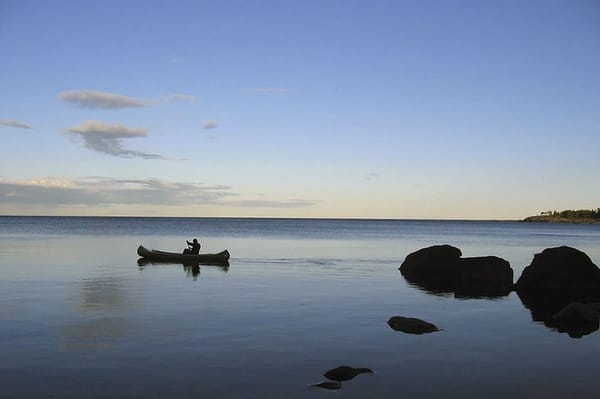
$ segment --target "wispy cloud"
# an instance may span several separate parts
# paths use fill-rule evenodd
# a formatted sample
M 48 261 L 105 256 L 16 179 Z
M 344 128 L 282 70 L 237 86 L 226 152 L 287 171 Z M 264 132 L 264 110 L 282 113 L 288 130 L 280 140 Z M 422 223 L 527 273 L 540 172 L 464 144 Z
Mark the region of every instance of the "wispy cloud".
M 214 120 L 210 119 L 212 120 L 207 120 L 203 127 L 203 129 L 214 129 L 218 127 L 219 125 L 217 120 Z
M 267 94 L 279 94 L 288 93 L 290 90 L 286 88 L 278 87 L 261 87 L 263 88 L 258 88 L 254 90 L 256 93 Z
M 85 108 L 114 109 L 146 107 L 151 105 L 153 101 L 146 99 L 140 99 L 118 94 L 89 90 L 72 90 L 59 93 L 58 97 L 65 102 L 71 103 L 80 107 Z
M 0 125 L 2 125 L 10 127 L 20 128 L 27 129 L 31 129 L 31 126 L 25 123 L 14 120 L 0 119 Z
M 21 206 L 39 206 L 46 207 L 79 206 L 96 207 L 138 205 L 185 206 L 212 205 L 230 207 L 265 208 L 296 208 L 314 206 L 317 201 L 299 199 L 279 200 L 239 200 L 239 195 L 228 185 L 209 185 L 199 182 L 194 183 L 184 182 L 171 182 L 153 178 L 145 179 L 118 179 L 98 176 L 78 179 L 67 179 L 45 178 L 29 180 L 11 180 L 0 178 L 0 204 L 17 204 Z
M 78 106 L 82 108 L 103 109 L 111 109 L 138 108 L 147 107 L 161 103 L 187 102 L 197 100 L 194 96 L 180 93 L 167 95 L 157 99 L 148 99 L 136 98 L 119 94 L 90 90 L 73 90 L 59 93 L 58 97 L 64 101 Z
M 364 179 L 365 180 L 369 181 L 372 180 L 379 178 L 381 176 L 380 173 L 374 172 L 370 172 L 365 174 Z
M 230 203 L 241 207 L 258 208 L 294 208 L 309 207 L 315 205 L 318 201 L 299 199 L 290 199 L 288 200 L 283 200 L 279 201 L 275 200 L 243 200 Z
M 162 155 L 148 153 L 127 149 L 123 147 L 122 140 L 126 139 L 143 137 L 147 137 L 147 130 L 142 128 L 135 128 L 118 125 L 109 124 L 101 121 L 89 120 L 81 124 L 67 129 L 67 132 L 80 136 L 83 140 L 85 147 L 91 150 L 115 156 L 124 157 L 138 157 L 148 159 L 164 159 Z
M 192 183 L 168 182 L 158 179 L 127 180 L 102 177 L 92 177 L 76 180 L 54 179 L 50 178 L 24 181 L 12 181 L 0 179 L 0 203 L 15 203 L 29 205 L 62 206 L 69 205 L 96 206 L 121 205 L 169 205 L 173 206 L 207 204 L 216 204 L 228 197 L 235 196 L 230 187 L 222 185 L 206 185 L 202 183 Z
M 186 102 L 195 101 L 196 97 L 191 95 L 185 94 L 170 94 L 161 98 L 162 103 L 163 102 Z

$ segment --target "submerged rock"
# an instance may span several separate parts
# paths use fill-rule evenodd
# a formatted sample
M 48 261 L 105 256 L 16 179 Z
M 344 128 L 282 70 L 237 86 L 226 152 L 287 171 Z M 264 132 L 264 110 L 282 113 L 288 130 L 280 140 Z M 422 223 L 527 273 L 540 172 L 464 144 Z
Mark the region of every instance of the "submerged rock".
M 421 249 L 408 255 L 400 267 L 400 271 L 409 283 L 430 293 L 438 294 L 453 293 L 457 297 L 498 297 L 508 295 L 513 288 L 513 271 L 508 261 L 495 256 L 471 257 L 461 258 L 461 249 L 448 245 L 439 245 Z
M 515 289 L 522 302 L 531 312 L 533 321 L 541 321 L 548 327 L 562 332 L 566 332 L 573 337 L 578 337 L 598 330 L 598 323 L 594 321 L 593 312 L 596 306 L 595 302 L 600 302 L 600 270 L 585 253 L 574 248 L 562 246 L 547 249 L 535 255 L 530 265 L 526 267 L 515 285 Z
M 417 335 L 439 331 L 439 330 L 434 324 L 424 321 L 420 319 L 407 317 L 397 316 L 392 316 L 387 322 L 392 329 L 396 331 L 400 331 L 411 334 L 417 334 Z

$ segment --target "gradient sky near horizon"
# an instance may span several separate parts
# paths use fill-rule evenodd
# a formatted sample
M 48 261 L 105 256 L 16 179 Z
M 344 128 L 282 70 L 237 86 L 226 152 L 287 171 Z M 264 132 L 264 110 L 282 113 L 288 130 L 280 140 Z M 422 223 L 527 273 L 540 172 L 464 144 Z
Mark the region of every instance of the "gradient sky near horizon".
M 600 3 L 594 0 L 544 1 L 109 1 L 102 2 L 2 0 L 0 12 L 0 214 L 299 217 L 514 219 L 552 209 L 598 208 L 600 200 Z

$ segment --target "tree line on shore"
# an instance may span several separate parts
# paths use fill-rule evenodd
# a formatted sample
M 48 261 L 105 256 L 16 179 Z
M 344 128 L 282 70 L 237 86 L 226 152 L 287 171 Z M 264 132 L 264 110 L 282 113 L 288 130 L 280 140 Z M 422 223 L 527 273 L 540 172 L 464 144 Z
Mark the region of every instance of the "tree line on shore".
M 560 211 L 553 210 L 540 212 L 540 215 L 527 217 L 523 220 L 528 221 L 554 221 L 558 222 L 562 221 L 583 222 L 600 223 L 600 208 L 594 209 L 564 210 Z

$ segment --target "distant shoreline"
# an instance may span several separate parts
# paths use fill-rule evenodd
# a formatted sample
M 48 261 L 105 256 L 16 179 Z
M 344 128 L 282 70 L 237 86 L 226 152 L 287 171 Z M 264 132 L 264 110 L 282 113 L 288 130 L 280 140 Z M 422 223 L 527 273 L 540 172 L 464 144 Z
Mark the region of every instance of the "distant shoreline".
M 541 215 L 536 216 L 529 216 L 522 220 L 524 222 L 554 223 L 561 224 L 600 224 L 600 219 L 588 218 L 570 218 Z
M 538 215 L 526 217 L 523 221 L 528 222 L 559 223 L 584 224 L 600 224 L 600 208 L 595 209 L 581 209 L 575 210 L 571 209 L 559 211 L 554 210 L 544 211 Z

